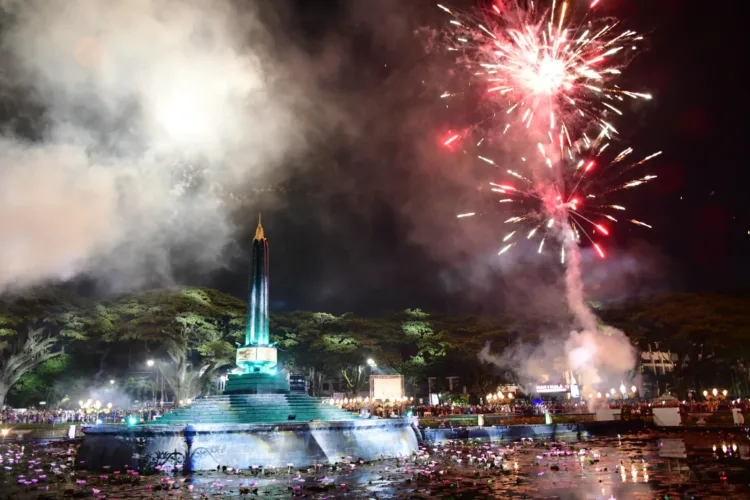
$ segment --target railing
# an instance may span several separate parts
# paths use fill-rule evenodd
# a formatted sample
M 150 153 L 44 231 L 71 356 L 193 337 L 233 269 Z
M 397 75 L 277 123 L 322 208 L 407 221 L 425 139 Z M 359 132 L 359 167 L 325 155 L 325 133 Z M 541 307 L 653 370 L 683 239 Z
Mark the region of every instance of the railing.
M 427 416 L 419 418 L 419 425 L 422 427 L 434 428 L 443 427 L 457 427 L 478 426 L 478 415 L 473 415 L 457 415 L 435 416 Z M 527 416 L 520 414 L 483 414 L 484 426 L 546 424 L 545 415 L 535 415 Z M 595 414 L 591 413 L 560 413 L 551 415 L 552 423 L 574 423 L 591 421 L 595 421 Z

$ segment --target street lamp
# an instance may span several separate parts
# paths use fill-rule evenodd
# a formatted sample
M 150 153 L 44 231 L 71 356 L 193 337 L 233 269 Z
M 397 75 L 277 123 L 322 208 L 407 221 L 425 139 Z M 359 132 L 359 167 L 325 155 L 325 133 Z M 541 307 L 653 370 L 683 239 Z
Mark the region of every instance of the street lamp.
M 367 365 L 371 367 L 375 367 L 377 366 L 375 361 L 372 358 L 368 358 L 367 361 Z
M 153 359 L 148 359 L 146 363 L 148 367 L 153 367 L 155 363 Z

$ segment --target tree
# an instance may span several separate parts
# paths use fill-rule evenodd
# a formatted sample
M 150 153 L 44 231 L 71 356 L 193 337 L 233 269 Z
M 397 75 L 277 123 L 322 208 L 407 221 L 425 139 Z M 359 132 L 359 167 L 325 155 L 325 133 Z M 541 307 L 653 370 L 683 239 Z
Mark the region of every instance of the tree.
M 70 365 L 71 361 L 70 355 L 64 354 L 48 360 L 23 375 L 13 387 L 9 390 L 7 398 L 9 403 L 16 407 L 25 407 L 38 405 L 40 401 L 45 401 L 48 407 L 56 407 L 64 395 L 59 394 L 56 390 L 56 383 Z
M 622 329 L 641 344 L 641 348 L 645 349 L 649 343 L 659 343 L 659 350 L 668 350 L 677 355 L 673 377 L 678 391 L 683 393 L 690 389 L 699 389 L 706 386 L 727 385 L 734 379 L 747 383 L 750 364 L 750 302 L 747 298 L 708 294 L 670 293 L 651 297 L 647 300 L 629 304 L 606 311 L 604 318 Z
M 244 303 L 234 297 L 210 289 L 189 287 L 176 290 L 162 289 L 136 294 L 121 296 L 102 305 L 105 312 L 99 313 L 112 323 L 109 340 L 115 342 L 129 342 L 144 346 L 143 357 L 155 357 L 157 368 L 173 393 L 176 402 L 192 399 L 198 395 L 218 369 L 233 363 L 235 350 L 232 344 L 243 338 L 245 315 Z
M 56 291 L 51 291 L 44 294 L 31 294 L 11 300 L 0 302 L 0 407 L 4 404 L 8 392 L 24 375 L 45 362 L 63 354 L 66 342 L 85 339 L 90 331 L 93 323 L 85 302 L 75 297 Z

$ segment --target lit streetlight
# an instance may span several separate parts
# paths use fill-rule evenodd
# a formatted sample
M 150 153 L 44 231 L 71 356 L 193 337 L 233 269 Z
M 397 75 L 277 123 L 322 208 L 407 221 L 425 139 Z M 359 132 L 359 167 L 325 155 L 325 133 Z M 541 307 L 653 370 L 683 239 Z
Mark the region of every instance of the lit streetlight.
M 148 359 L 146 363 L 148 367 L 153 367 L 155 363 L 156 362 L 152 359 Z
M 367 361 L 367 365 L 371 367 L 375 367 L 377 366 L 375 361 L 372 358 L 368 358 Z

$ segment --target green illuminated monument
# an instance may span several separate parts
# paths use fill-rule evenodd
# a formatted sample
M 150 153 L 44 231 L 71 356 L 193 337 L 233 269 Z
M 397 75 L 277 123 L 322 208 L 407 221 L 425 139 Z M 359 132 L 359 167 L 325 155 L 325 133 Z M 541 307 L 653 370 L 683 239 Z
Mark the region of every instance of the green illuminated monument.
M 346 455 L 372 460 L 385 456 L 411 455 L 418 448 L 417 436 L 410 419 L 361 419 L 357 415 L 308 395 L 290 392 L 287 375 L 277 368 L 277 349 L 269 340 L 268 291 L 268 243 L 259 220 L 252 249 L 245 345 L 238 348 L 236 359 L 237 367 L 228 377 L 223 394 L 201 397 L 154 420 L 136 425 L 99 425 L 87 427 L 77 458 L 91 470 L 124 464 L 134 470 L 156 470 L 166 465 L 183 467 L 183 471 L 214 470 L 223 466 L 243 470 L 255 464 L 282 468 L 292 463 L 297 467 L 323 463 L 337 463 Z
M 289 391 L 289 385 L 286 376 L 277 370 L 277 348 L 269 342 L 269 318 L 268 314 L 269 290 L 269 257 L 268 244 L 260 218 L 252 245 L 252 249 L 247 316 L 245 335 L 245 345 L 237 349 L 236 359 L 237 367 L 228 377 L 225 390 L 226 394 L 238 394 L 285 393 Z

